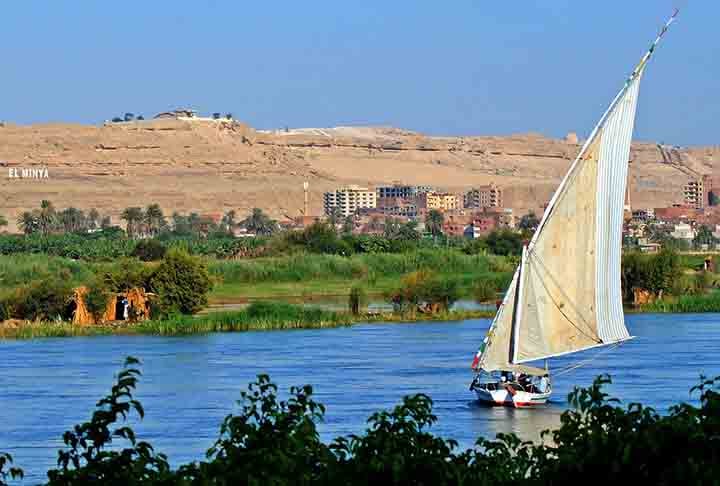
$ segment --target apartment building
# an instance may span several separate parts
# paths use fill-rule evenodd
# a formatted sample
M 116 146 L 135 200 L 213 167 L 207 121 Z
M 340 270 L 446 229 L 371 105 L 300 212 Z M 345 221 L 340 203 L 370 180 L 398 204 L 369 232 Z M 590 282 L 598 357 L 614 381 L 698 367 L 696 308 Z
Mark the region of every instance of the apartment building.
M 419 211 L 427 212 L 431 210 L 448 211 L 459 209 L 460 205 L 459 197 L 457 195 L 448 193 L 443 193 L 427 192 L 429 193 L 424 193 L 417 196 L 417 206 Z
M 354 214 L 361 209 L 375 208 L 377 205 L 377 192 L 373 190 L 355 185 L 349 185 L 324 194 L 324 210 L 326 215 L 330 215 L 337 207 L 343 216 L 349 216 Z
M 473 188 L 464 195 L 464 208 L 470 208 L 502 207 L 503 203 L 502 196 L 502 189 L 494 184 L 489 184 L 489 185 Z
M 700 209 L 705 208 L 705 193 L 703 179 L 698 179 L 696 180 L 690 180 L 684 187 L 683 195 L 684 197 L 684 203 L 689 207 Z
M 413 198 L 420 194 L 432 192 L 433 188 L 429 186 L 422 186 L 406 185 L 394 184 L 390 186 L 381 186 L 377 188 L 377 196 L 381 199 L 392 199 L 396 198 L 407 199 Z

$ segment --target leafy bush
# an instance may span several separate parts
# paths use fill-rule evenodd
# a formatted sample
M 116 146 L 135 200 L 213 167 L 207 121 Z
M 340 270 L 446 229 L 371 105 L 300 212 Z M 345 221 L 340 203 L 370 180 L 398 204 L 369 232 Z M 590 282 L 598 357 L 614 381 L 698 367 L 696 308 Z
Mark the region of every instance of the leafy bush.
M 136 257 L 142 261 L 155 261 L 160 260 L 164 257 L 167 250 L 165 246 L 157 240 L 153 239 L 139 240 L 130 256 Z
M 122 292 L 127 291 L 133 288 L 142 288 L 146 290 L 150 288 L 149 281 L 153 271 L 152 267 L 143 264 L 136 259 L 128 258 L 120 260 L 110 268 L 105 271 L 103 275 L 104 282 L 110 292 Z
M 492 232 L 487 236 L 486 241 L 487 246 L 492 253 L 498 255 L 513 255 L 517 256 L 522 253 L 523 239 L 522 235 L 511 230 L 505 229 L 501 230 L 496 230 Z
M 623 256 L 621 277 L 624 296 L 627 301 L 633 301 L 633 293 L 635 289 L 643 289 L 657 294 L 661 292 L 666 293 L 670 292 L 676 285 L 681 276 L 682 272 L 678 256 L 673 250 L 663 249 L 658 255 L 647 255 L 636 253 L 630 253 Z
M 67 281 L 60 278 L 48 278 L 33 282 L 19 290 L 14 303 L 10 302 L 15 317 L 31 320 L 53 320 L 57 318 L 69 318 L 69 306 L 73 290 Z
M 496 298 L 496 290 L 494 282 L 484 279 L 477 281 L 473 289 L 473 295 L 475 299 L 478 303 L 483 303 L 488 302 Z
M 408 313 L 413 314 L 421 309 L 421 304 L 425 304 L 425 310 L 429 312 L 446 311 L 459 299 L 459 283 L 457 279 L 451 278 L 443 278 L 436 276 L 425 270 L 419 270 L 410 273 L 402 278 L 400 287 L 388 293 L 388 297 L 393 305 L 395 312 L 403 314 Z
M 87 292 L 84 298 L 85 304 L 89 313 L 90 313 L 96 323 L 101 319 L 107 307 L 108 299 L 110 292 L 106 283 L 101 278 L 96 278 L 95 281 L 90 284 Z
M 366 299 L 366 294 L 363 288 L 356 285 L 351 288 L 348 301 L 348 305 L 350 312 L 354 315 L 359 315 L 361 308 L 365 305 Z
M 211 289 L 211 281 L 205 264 L 200 260 L 179 249 L 171 249 L 160 264 L 153 272 L 149 279 L 149 286 L 152 291 L 158 294 L 155 310 L 160 316 L 167 316 L 174 313 L 191 314 L 201 310 L 207 303 L 207 295 Z

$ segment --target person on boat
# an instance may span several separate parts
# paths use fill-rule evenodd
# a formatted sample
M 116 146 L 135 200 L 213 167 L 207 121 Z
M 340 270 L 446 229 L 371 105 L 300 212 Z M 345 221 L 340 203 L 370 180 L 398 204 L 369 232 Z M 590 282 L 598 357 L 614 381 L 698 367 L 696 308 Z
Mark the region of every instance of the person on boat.
M 546 374 L 541 377 L 541 378 L 537 387 L 540 393 L 545 393 L 548 391 L 549 387 L 549 378 L 547 374 Z

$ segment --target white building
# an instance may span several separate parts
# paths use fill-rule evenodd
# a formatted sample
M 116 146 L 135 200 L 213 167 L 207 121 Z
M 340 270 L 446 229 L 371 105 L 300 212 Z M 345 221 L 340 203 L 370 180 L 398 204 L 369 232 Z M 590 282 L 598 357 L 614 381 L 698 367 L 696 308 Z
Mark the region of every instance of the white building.
M 326 216 L 332 214 L 336 207 L 343 216 L 349 216 L 355 214 L 359 209 L 373 208 L 377 208 L 377 191 L 355 185 L 350 185 L 342 187 L 333 192 L 326 192 L 324 195 L 324 208 Z
M 694 239 L 696 235 L 696 231 L 687 223 L 682 223 L 674 225 L 674 231 L 670 235 L 674 238 L 682 240 L 690 241 Z

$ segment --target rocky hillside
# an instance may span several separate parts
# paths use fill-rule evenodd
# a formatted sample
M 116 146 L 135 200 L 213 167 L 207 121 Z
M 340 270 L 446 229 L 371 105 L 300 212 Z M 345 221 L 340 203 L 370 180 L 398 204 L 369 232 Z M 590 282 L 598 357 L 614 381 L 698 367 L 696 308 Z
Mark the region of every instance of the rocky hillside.
M 50 199 L 59 207 L 96 208 L 117 218 L 124 207 L 158 202 L 168 213 L 175 211 L 220 212 L 235 208 L 241 215 L 253 207 L 261 207 L 277 217 L 298 215 L 302 206 L 302 181 L 310 182 L 312 213 L 321 213 L 322 193 L 343 184 L 377 185 L 398 182 L 433 185 L 450 191 L 461 191 L 469 187 L 494 182 L 505 187 L 505 205 L 520 211 L 541 206 L 548 198 L 580 148 L 574 136 L 560 141 L 533 134 L 503 137 L 429 137 L 400 129 L 349 127 L 262 132 L 237 122 L 161 120 L 135 123 L 119 123 L 101 127 L 73 125 L 0 126 L 0 213 L 12 221 L 19 212 L 38 206 L 40 199 Z M 633 144 L 631 172 L 631 198 L 634 207 L 659 207 L 680 201 L 683 184 L 690 178 L 711 172 L 713 162 L 720 161 L 720 148 L 661 148 L 651 143 Z M 10 171 L 43 167 L 48 169 L 48 178 L 34 179 L 9 178 Z

